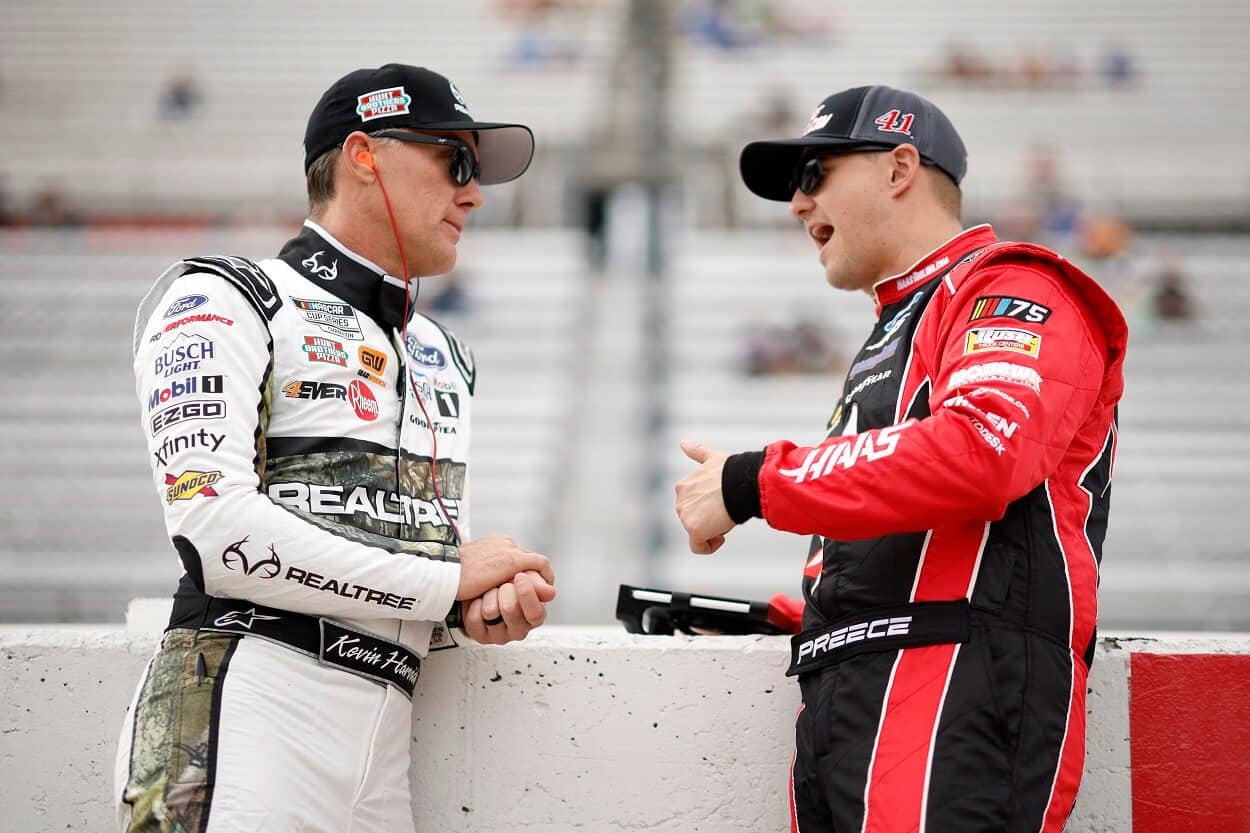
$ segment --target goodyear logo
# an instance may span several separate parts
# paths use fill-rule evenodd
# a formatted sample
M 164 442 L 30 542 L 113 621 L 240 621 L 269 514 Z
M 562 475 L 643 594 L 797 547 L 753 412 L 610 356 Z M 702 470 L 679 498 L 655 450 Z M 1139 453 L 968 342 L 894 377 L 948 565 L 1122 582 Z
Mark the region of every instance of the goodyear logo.
M 206 497 L 215 497 L 219 495 L 212 487 L 222 479 L 222 471 L 205 472 L 189 470 L 177 476 L 167 473 L 165 476 L 167 505 L 179 500 L 189 500 L 198 495 L 202 495 Z

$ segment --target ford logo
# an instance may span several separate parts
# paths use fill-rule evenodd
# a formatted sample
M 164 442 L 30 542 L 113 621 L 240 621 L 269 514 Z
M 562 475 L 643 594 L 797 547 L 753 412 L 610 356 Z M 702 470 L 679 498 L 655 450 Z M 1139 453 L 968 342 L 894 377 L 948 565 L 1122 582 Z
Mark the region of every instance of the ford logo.
M 437 348 L 421 344 L 414 335 L 408 335 L 406 342 L 407 352 L 417 364 L 427 368 L 438 369 L 446 367 L 447 361 L 444 353 Z
M 194 309 L 208 302 L 208 297 L 201 294 L 194 294 L 181 297 L 173 302 L 164 315 L 164 318 L 170 318 L 185 313 L 190 310 Z

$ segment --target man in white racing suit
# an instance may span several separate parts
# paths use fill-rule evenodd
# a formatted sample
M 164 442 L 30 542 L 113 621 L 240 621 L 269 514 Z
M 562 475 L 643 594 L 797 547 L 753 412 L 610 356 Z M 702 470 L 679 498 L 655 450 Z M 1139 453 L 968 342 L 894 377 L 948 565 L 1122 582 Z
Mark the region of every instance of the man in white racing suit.
M 469 418 L 476 371 L 470 349 L 433 320 L 411 312 L 409 277 L 449 272 L 467 216 L 483 203 L 480 186 L 510 181 L 523 174 L 533 155 L 533 137 L 524 125 L 475 122 L 455 85 L 428 69 L 393 64 L 349 73 L 326 91 L 309 118 L 304 151 L 312 217 L 275 258 L 255 263 L 236 257 L 195 257 L 177 263 L 161 277 L 140 306 L 135 335 L 136 384 L 155 484 L 163 500 L 167 529 L 184 569 L 166 634 L 139 684 L 120 737 L 115 798 L 124 831 L 412 831 L 408 768 L 412 693 L 426 652 L 455 644 L 445 618 L 478 641 L 503 644 L 540 625 L 556 590 L 549 560 L 501 536 L 471 539 L 468 509 Z

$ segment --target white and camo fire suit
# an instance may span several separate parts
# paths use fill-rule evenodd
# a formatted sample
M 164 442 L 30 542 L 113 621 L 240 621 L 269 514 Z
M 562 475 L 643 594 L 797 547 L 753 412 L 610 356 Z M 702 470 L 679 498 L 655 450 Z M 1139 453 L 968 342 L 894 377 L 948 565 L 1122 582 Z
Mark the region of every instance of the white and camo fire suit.
M 456 337 L 422 314 L 412 314 L 404 329 L 405 284 L 344 247 L 311 221 L 274 258 L 256 264 L 234 257 L 192 258 L 177 264 L 160 278 L 140 307 L 136 328 L 134 370 L 155 485 L 163 501 L 167 530 L 184 567 L 168 630 L 140 685 L 122 731 L 115 794 L 123 829 L 136 831 L 411 830 L 408 772 L 412 688 L 427 650 L 454 645 L 442 621 L 452 609 L 459 581 L 458 544 L 468 534 L 467 483 L 470 402 L 476 375 L 471 353 Z

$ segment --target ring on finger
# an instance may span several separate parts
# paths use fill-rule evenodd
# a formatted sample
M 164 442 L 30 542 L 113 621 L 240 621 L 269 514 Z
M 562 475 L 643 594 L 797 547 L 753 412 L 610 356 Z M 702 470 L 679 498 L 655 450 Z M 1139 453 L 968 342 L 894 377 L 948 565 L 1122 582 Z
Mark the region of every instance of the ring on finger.
M 492 618 L 483 618 L 484 624 L 489 627 L 504 624 L 504 619 L 502 615 L 497 616 Z

